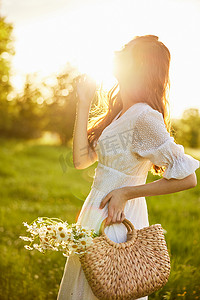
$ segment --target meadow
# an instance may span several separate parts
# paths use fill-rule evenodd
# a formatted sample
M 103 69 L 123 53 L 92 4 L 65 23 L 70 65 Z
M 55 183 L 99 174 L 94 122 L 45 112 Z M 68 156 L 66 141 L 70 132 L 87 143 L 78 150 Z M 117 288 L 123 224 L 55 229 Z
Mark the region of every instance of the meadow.
M 0 293 L 0 300 L 19 300 L 23 299 L 32 300 L 56 299 L 66 260 L 62 254 L 57 252 L 49 252 L 44 255 L 36 250 L 29 251 L 24 248 L 25 242 L 19 239 L 19 235 L 26 235 L 26 229 L 22 223 L 24 221 L 30 223 L 39 216 L 57 217 L 70 223 L 74 223 L 90 190 L 97 162 L 88 168 L 83 170 L 75 169 L 72 162 L 72 149 L 54 144 L 45 144 L 40 141 L 8 140 L 0 139 L 0 197 L 1 201 L 0 216 L 0 229 L 1 235 L 0 250 L 1 254 Z M 195 188 L 171 194 L 158 196 L 146 197 L 150 224 L 160 223 L 167 232 L 165 236 L 171 259 L 171 273 L 167 284 L 160 290 L 149 296 L 149 300 L 166 299 L 200 299 L 200 187 L 200 168 L 196 172 L 198 179 L 198 184 Z M 200 150 L 185 149 L 185 152 L 200 160 Z M 160 178 L 159 176 L 153 176 L 149 171 L 147 183 Z

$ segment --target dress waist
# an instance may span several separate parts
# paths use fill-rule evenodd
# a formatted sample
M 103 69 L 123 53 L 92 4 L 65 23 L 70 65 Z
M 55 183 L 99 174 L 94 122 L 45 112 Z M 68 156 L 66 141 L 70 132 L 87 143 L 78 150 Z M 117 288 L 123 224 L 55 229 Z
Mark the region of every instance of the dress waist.
M 109 167 L 99 162 L 98 161 L 98 165 L 95 171 L 94 180 L 92 186 L 92 187 L 104 192 L 104 193 L 108 193 L 114 189 L 119 188 L 125 186 L 134 186 L 140 184 L 145 184 L 147 175 L 129 175 L 122 172 L 111 167 Z

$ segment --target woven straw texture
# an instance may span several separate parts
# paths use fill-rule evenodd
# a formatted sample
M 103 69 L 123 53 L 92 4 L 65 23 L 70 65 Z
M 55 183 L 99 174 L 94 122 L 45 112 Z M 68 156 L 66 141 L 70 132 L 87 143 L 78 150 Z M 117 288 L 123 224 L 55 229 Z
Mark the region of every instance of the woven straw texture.
M 132 300 L 149 295 L 162 287 L 167 283 L 170 272 L 170 259 L 163 231 L 161 224 L 156 224 L 140 229 L 135 229 L 134 225 L 129 220 L 125 218 L 122 223 L 127 227 L 127 241 L 123 243 L 116 243 L 108 238 L 104 231 L 106 218 L 102 221 L 100 229 L 100 236 L 94 238 L 94 243 L 87 247 L 87 252 L 78 255 L 84 272 L 88 282 L 95 296 L 101 300 Z

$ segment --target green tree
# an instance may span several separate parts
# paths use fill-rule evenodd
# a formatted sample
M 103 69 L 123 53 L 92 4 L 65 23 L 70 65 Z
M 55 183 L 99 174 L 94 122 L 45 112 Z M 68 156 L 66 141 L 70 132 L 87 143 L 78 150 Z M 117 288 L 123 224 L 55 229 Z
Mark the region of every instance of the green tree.
M 66 145 L 67 142 L 72 138 L 73 132 L 74 123 L 76 111 L 77 96 L 76 91 L 75 79 L 77 75 L 76 69 L 68 64 L 68 68 L 61 74 L 56 77 L 56 83 L 51 89 L 51 95 L 52 93 L 50 104 L 48 100 L 45 102 L 46 108 L 46 112 L 45 114 L 47 118 L 47 124 L 45 130 L 58 133 L 60 137 L 61 144 Z
M 35 87 L 33 78 L 31 75 L 27 74 L 22 95 L 18 95 L 12 102 L 14 107 L 15 112 L 12 119 L 12 126 L 10 129 L 9 135 L 11 136 L 29 139 L 41 137 L 44 128 L 46 124 L 46 119 L 44 113 L 43 101 L 40 103 L 38 100 L 42 99 L 42 93 L 39 87 Z
M 172 124 L 175 131 L 175 138 L 177 142 L 181 144 L 185 147 L 198 148 L 200 147 L 200 113 L 198 109 L 196 108 L 189 108 L 184 111 L 180 120 L 173 120 Z
M 12 91 L 12 87 L 10 83 L 11 62 L 11 58 L 15 53 L 13 46 L 13 36 L 12 38 L 13 25 L 10 23 L 6 22 L 5 17 L 0 16 L 0 134 L 3 134 L 8 131 L 8 130 L 11 125 L 10 114 L 11 116 L 12 106 L 7 99 L 8 99 L 8 94 Z

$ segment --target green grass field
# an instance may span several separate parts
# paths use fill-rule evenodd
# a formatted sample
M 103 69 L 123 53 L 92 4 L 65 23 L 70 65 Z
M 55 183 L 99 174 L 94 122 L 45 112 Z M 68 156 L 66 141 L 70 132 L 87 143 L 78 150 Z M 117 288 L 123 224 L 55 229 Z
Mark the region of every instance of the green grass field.
M 36 250 L 29 251 L 24 248 L 25 242 L 19 239 L 19 235 L 26 235 L 26 229 L 21 222 L 25 221 L 29 223 L 39 216 L 58 217 L 71 223 L 75 222 L 82 205 L 90 190 L 97 162 L 92 166 L 84 170 L 78 170 L 73 167 L 71 149 L 55 145 L 41 144 L 41 142 L 29 141 L 1 140 L 0 155 L 0 182 L 1 216 L 0 226 L 1 238 L 1 248 L 0 299 L 5 300 L 56 299 L 66 259 L 60 252 L 48 253 L 44 255 Z M 200 299 L 200 168 L 196 173 L 198 177 L 198 184 L 195 188 L 171 194 L 151 197 L 146 197 L 148 208 L 150 224 L 160 223 L 167 232 L 166 239 L 171 259 L 171 272 L 168 283 L 159 291 L 151 295 L 148 299 Z M 200 160 L 200 151 L 185 149 L 185 152 Z M 160 178 L 149 173 L 147 183 Z

